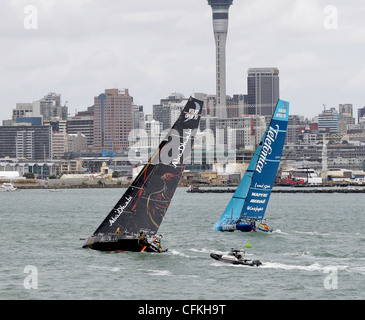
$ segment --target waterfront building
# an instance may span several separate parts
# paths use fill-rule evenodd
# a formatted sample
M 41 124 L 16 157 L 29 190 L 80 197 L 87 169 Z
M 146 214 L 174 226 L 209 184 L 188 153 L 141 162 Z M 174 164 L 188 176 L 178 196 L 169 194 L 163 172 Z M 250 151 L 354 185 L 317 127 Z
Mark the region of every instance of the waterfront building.
M 234 0 L 208 0 L 208 4 L 212 7 L 212 11 L 213 29 L 214 33 L 216 48 L 216 105 L 217 111 L 216 116 L 223 119 L 227 118 L 226 101 L 226 42 L 228 29 L 229 15 L 229 8 L 232 4 Z
M 357 170 L 362 169 L 365 162 L 365 145 L 360 144 L 356 145 L 351 143 L 346 144 L 336 143 L 332 143 L 327 151 L 327 165 L 328 169 L 341 167 L 343 168 Z M 294 162 L 303 166 L 308 166 L 314 169 L 322 169 L 323 147 L 322 141 L 318 139 L 323 135 L 317 135 L 318 138 L 317 143 L 304 144 L 286 144 L 284 147 L 282 159 L 283 163 Z
M 132 111 L 133 97 L 129 95 L 128 89 L 121 90 L 117 89 L 106 89 L 105 92 L 94 98 L 94 135 L 93 148 L 95 151 L 106 152 L 119 152 L 129 147 L 128 136 L 133 127 Z
M 44 160 L 52 158 L 52 131 L 50 126 L 0 126 L 0 157 L 22 158 L 36 160 Z
M 279 98 L 279 72 L 278 68 L 273 67 L 273 68 L 248 68 L 247 85 L 247 104 L 248 102 L 247 113 L 250 114 L 269 116 L 272 116 L 275 107 Z
M 64 158 L 64 155 L 67 150 L 66 132 L 64 131 L 52 131 L 52 141 L 51 145 L 52 149 L 52 159 L 60 159 Z

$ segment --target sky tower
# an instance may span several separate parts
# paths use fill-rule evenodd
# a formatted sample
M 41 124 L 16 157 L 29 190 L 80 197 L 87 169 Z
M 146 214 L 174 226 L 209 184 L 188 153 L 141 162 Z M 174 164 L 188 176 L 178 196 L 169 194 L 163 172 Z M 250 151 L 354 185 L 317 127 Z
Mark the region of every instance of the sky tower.
M 214 32 L 216 47 L 216 116 L 219 118 L 227 118 L 226 101 L 226 42 L 228 27 L 228 11 L 231 4 L 232 6 L 233 0 L 208 0 L 208 4 L 212 7 L 213 28 Z

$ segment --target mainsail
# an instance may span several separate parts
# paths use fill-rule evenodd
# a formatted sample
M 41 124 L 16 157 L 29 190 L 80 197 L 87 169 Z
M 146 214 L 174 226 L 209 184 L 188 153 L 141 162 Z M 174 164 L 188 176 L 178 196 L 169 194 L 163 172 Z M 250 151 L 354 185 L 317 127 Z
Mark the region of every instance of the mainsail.
M 178 184 L 184 168 L 183 161 L 190 155 L 193 143 L 193 139 L 198 129 L 203 105 L 202 101 L 190 97 L 181 114 L 165 138 L 160 144 L 159 147 L 140 172 L 131 185 L 94 233 L 87 241 L 86 246 L 96 249 L 95 241 L 97 236 L 103 236 L 117 233 L 118 237 L 109 237 L 110 241 L 119 242 L 124 236 L 135 239 L 139 233 L 143 232 L 144 235 L 151 236 L 155 235 L 159 228 L 169 206 Z M 110 246 L 108 247 L 116 249 L 116 245 Z
M 225 231 L 240 230 L 245 231 L 252 230 L 254 227 L 249 220 L 254 221 L 262 220 L 264 216 L 269 199 L 273 186 L 281 157 L 286 135 L 289 112 L 289 102 L 281 100 L 279 100 L 275 109 L 273 116 L 247 169 L 240 183 L 220 219 L 214 226 L 213 230 Z

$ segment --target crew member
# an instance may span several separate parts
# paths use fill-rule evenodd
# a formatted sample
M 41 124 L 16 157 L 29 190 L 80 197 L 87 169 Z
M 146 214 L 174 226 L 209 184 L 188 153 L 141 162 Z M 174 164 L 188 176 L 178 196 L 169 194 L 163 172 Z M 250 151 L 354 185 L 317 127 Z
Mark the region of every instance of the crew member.
M 138 244 L 142 247 L 149 246 L 149 244 L 142 230 L 138 235 Z

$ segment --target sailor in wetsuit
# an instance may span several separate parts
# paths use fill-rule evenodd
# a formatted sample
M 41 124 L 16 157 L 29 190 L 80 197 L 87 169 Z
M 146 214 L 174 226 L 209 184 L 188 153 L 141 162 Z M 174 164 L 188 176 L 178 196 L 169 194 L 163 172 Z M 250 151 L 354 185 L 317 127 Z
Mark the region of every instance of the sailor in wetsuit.
M 139 231 L 141 232 L 138 235 L 138 243 L 142 248 L 147 247 L 151 246 L 150 245 L 147 240 L 145 234 L 144 235 L 143 231 Z

